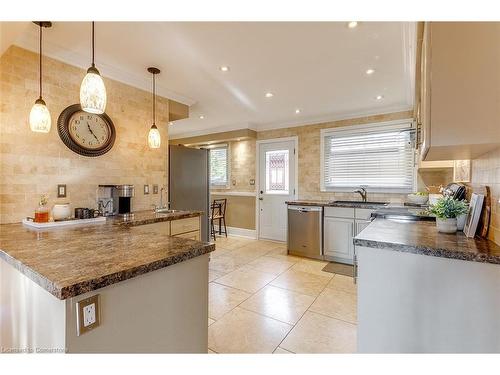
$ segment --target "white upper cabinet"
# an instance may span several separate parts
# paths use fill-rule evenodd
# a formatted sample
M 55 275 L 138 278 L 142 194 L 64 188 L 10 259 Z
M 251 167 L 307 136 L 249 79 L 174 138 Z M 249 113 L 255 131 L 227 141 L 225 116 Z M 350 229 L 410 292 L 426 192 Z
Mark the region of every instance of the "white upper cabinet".
M 473 159 L 493 149 L 500 147 L 500 22 L 430 22 L 425 24 L 423 37 L 420 76 L 420 106 L 417 118 L 422 130 L 421 139 L 421 158 L 427 160 Z

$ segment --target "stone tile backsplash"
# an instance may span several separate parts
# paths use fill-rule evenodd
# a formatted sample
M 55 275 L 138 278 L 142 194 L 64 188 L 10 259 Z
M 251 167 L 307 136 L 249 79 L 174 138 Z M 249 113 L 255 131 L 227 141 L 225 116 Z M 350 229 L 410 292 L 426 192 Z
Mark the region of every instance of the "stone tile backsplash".
M 500 148 L 499 148 L 476 159 L 472 160 L 472 184 L 485 185 L 490 187 L 492 198 L 492 209 L 490 221 L 490 226 L 488 236 L 490 239 L 500 245 L 500 164 Z
M 60 139 L 57 130 L 57 119 L 62 110 L 68 106 L 79 102 L 79 88 L 86 71 L 47 57 L 43 59 L 44 68 L 43 75 L 44 90 L 43 95 L 52 116 L 52 128 L 49 134 L 34 133 L 30 131 L 28 120 L 30 110 L 38 94 L 38 54 L 13 45 L 0 57 L 0 223 L 18 222 L 27 216 L 33 216 L 40 194 L 49 194 L 49 205 L 59 202 L 70 202 L 72 207 L 96 207 L 97 188 L 99 184 L 135 184 L 136 195 L 133 201 L 133 210 L 148 209 L 154 203 L 159 203 L 159 195 L 143 195 L 143 184 L 166 185 L 167 178 L 168 112 L 168 99 L 157 97 L 157 120 L 162 138 L 162 147 L 153 151 L 147 147 L 147 137 L 151 122 L 151 97 L 150 93 L 104 77 L 108 98 L 106 112 L 114 122 L 117 134 L 113 149 L 105 155 L 95 158 L 83 157 L 69 150 Z M 56 199 L 57 184 L 67 184 L 67 198 Z

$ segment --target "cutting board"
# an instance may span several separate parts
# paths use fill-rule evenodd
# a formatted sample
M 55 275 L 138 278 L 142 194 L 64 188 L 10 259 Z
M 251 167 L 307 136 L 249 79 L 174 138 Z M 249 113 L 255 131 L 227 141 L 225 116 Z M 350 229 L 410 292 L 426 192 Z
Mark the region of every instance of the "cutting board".
M 477 230 L 476 235 L 483 238 L 487 238 L 488 231 L 490 222 L 491 210 L 491 196 L 490 187 L 483 185 L 476 185 L 470 184 L 466 186 L 467 190 L 466 197 L 469 202 L 472 194 L 473 193 L 484 195 L 484 199 L 483 204 L 481 216 L 479 221 Z

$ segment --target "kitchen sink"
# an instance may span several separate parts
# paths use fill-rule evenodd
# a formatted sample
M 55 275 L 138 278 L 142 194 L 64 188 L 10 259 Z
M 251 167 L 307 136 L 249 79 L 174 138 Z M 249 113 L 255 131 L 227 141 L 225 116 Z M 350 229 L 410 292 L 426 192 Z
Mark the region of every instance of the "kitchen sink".
M 156 211 L 154 212 L 159 213 L 174 213 L 182 211 L 180 210 L 171 209 L 165 208 L 158 208 L 154 210 Z
M 374 206 L 372 205 L 386 206 L 390 203 L 386 202 L 368 201 L 358 201 L 348 200 L 350 201 L 336 200 L 338 201 L 333 201 L 329 203 L 342 204 L 352 204 L 361 205 Z

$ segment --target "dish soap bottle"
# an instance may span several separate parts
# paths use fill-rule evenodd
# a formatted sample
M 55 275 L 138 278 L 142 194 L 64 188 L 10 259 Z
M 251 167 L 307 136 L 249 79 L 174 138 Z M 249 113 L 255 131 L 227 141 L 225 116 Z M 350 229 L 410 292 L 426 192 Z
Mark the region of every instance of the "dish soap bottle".
M 35 219 L 34 221 L 38 223 L 45 223 L 49 221 L 49 210 L 47 206 L 48 200 L 48 196 L 46 195 L 41 195 L 40 197 L 39 204 L 38 208 L 35 211 Z

